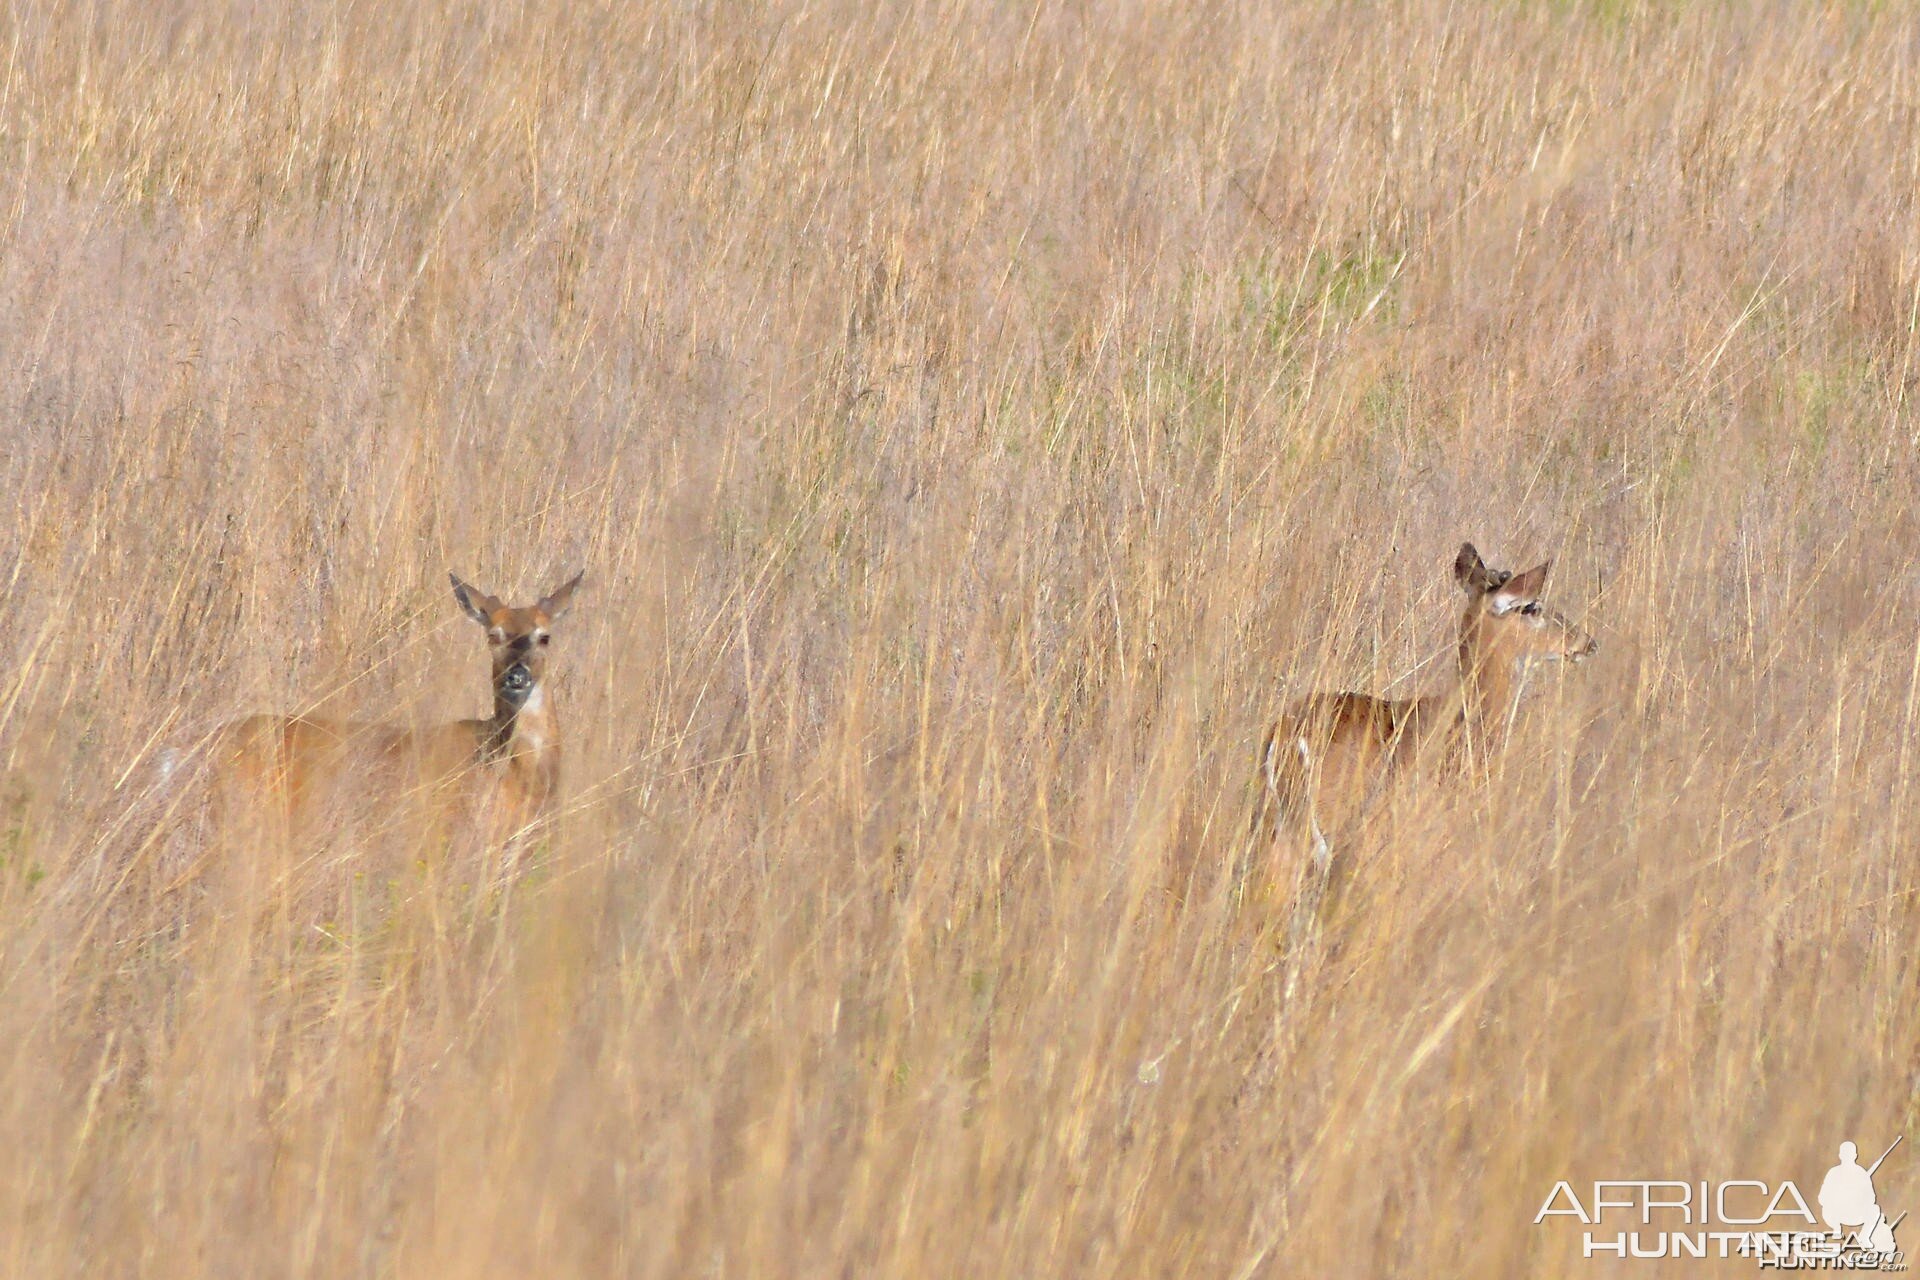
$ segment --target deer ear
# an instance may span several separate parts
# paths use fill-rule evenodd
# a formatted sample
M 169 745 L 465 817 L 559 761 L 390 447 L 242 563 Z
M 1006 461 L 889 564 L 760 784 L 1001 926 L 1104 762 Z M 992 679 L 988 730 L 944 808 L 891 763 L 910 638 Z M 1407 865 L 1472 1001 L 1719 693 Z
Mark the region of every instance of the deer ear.
M 1454 574 L 1461 587 L 1470 593 L 1478 594 L 1486 592 L 1498 585 L 1498 576 L 1487 569 L 1475 547 L 1469 542 L 1462 545 L 1454 563 Z
M 1502 594 L 1525 600 L 1537 599 L 1544 589 L 1551 562 L 1547 561 L 1540 564 L 1522 573 L 1512 576 L 1501 588 Z
M 570 605 L 575 590 L 582 584 L 584 577 L 584 569 L 565 584 L 546 596 L 542 597 L 538 603 L 538 607 L 549 616 L 550 620 L 557 621 L 566 611 Z
M 449 576 L 455 597 L 463 610 L 470 618 L 484 626 L 491 626 L 491 613 L 502 607 L 498 599 L 477 590 L 450 572 Z

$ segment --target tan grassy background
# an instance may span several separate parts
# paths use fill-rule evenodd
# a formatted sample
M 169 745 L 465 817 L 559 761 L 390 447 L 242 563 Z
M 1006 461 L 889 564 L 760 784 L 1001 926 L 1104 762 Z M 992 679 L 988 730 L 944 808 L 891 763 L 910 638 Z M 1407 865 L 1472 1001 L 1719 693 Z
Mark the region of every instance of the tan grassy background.
M 1917 1138 L 1915 1001 L 1916 317 L 1920 315 L 1920 19 L 1898 5 L 1445 4 L 776 5 L 23 3 L 0 17 L 0 582 L 0 1270 L 16 1276 L 974 1276 L 1601 1275 L 1568 1227 L 1530 1223 L 1557 1178 L 1795 1178 L 1811 1194 L 1839 1139 Z M 458 717 L 485 707 L 483 647 L 444 587 L 449 567 L 521 601 L 583 564 L 591 575 L 555 659 L 570 752 L 569 807 L 539 866 L 503 898 L 417 874 L 365 878 L 351 919 L 168 899 L 144 774 L 158 750 L 241 712 L 343 700 L 371 714 Z M 1291 689 L 1442 687 L 1455 602 L 1445 571 L 1463 537 L 1509 569 L 1554 555 L 1553 601 L 1594 626 L 1601 657 L 1538 691 L 1494 780 L 1403 796 L 1360 838 L 1348 911 L 1308 950 L 1286 949 L 1285 884 L 1245 872 L 1248 781 L 1261 723 Z M 1920 1164 L 1896 1156 L 1879 1178 L 1883 1205 L 1920 1207 Z

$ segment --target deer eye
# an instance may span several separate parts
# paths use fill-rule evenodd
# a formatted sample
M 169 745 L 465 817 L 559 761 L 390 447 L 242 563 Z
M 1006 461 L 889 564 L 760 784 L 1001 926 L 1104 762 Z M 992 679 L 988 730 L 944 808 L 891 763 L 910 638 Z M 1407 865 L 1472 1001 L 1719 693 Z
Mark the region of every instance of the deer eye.
M 1529 601 L 1521 606 L 1520 611 L 1523 615 L 1532 616 L 1538 616 L 1541 612 L 1541 605 L 1536 601 Z
M 549 645 L 551 637 L 549 633 L 540 633 L 537 638 L 537 643 L 542 646 Z

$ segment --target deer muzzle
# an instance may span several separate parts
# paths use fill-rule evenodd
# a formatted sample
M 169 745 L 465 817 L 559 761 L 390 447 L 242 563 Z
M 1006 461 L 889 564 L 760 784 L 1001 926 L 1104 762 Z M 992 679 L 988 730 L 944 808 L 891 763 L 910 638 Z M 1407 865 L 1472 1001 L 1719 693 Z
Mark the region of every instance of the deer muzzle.
M 510 699 L 517 702 L 525 697 L 532 689 L 534 682 L 530 670 L 524 663 L 516 662 L 510 666 L 503 672 L 499 682 L 499 690 Z

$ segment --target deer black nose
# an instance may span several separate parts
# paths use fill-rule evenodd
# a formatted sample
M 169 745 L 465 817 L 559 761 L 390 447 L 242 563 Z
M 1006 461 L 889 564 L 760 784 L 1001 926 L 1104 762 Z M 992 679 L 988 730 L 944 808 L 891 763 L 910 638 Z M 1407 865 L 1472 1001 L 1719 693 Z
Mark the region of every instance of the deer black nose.
M 522 693 L 531 688 L 533 681 L 530 671 L 524 663 L 515 663 L 504 672 L 501 679 L 501 687 L 506 691 L 512 693 Z

